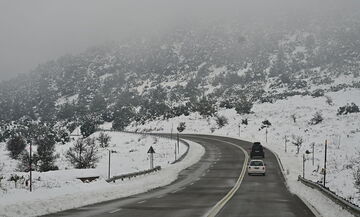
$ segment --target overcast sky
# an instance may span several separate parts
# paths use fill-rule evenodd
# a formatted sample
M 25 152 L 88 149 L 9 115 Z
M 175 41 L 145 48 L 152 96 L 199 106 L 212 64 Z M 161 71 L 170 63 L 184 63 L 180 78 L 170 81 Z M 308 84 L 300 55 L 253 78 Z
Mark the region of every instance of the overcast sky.
M 277 14 L 284 11 L 295 12 L 304 7 L 321 10 L 325 3 L 330 5 L 348 0 L 223 0 L 91 0 L 0 0 L 0 80 L 6 80 L 20 73 L 25 73 L 35 68 L 39 64 L 58 57 L 68 53 L 76 54 L 91 46 L 128 37 L 137 32 L 144 34 L 151 29 L 162 29 L 179 22 L 191 22 L 197 19 L 214 19 L 220 17 L 229 17 L 235 14 L 244 14 L 248 16 L 252 14 Z

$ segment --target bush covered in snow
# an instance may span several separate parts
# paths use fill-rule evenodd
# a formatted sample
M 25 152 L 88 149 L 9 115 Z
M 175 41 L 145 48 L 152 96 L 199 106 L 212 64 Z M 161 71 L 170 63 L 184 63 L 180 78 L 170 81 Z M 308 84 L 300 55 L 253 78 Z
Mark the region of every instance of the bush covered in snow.
M 253 106 L 253 103 L 245 97 L 241 97 L 240 101 L 238 101 L 235 105 L 235 109 L 238 114 L 247 114 L 251 113 L 251 110 Z
M 309 124 L 312 125 L 316 125 L 322 122 L 323 120 L 322 114 L 320 112 L 316 112 L 313 116 L 314 117 L 310 120 Z
M 355 103 L 351 103 L 341 107 L 339 107 L 337 115 L 344 115 L 352 113 L 356 113 L 360 112 L 359 108 Z
M 216 122 L 218 126 L 218 128 L 221 128 L 227 124 L 228 124 L 228 120 L 225 116 L 221 116 L 217 115 L 216 118 Z

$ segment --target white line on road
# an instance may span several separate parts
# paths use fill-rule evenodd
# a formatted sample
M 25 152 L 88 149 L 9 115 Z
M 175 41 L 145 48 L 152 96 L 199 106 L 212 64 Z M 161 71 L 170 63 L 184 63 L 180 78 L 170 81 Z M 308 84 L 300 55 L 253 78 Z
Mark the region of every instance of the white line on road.
M 177 193 L 179 191 L 183 190 L 185 188 L 181 188 L 172 192 L 173 193 Z
M 145 200 L 138 202 L 138 204 L 141 204 L 147 201 Z
M 115 213 L 121 210 L 121 208 L 114 210 L 108 213 L 111 214 Z
M 245 149 L 238 145 L 234 143 L 220 140 L 218 139 L 211 138 L 211 140 L 217 141 L 221 142 L 226 143 L 235 147 L 239 149 L 244 153 L 245 157 L 242 170 L 236 182 L 234 187 L 213 207 L 212 208 L 205 216 L 208 217 L 215 217 L 225 205 L 233 196 L 235 193 L 239 188 L 244 177 L 246 172 L 246 168 L 249 157 L 248 154 Z M 213 163 L 216 164 L 216 161 Z

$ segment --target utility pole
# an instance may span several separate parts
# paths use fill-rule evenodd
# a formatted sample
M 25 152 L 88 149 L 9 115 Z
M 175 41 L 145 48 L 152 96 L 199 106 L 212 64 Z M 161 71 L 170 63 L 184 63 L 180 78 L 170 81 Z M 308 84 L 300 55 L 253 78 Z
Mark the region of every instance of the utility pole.
M 108 157 L 108 179 L 110 179 L 110 175 L 112 174 L 110 174 L 111 166 L 111 150 L 109 150 Z
M 326 174 L 327 170 L 326 172 L 327 157 L 327 140 L 325 140 L 325 151 L 324 166 L 324 176 L 323 185 L 325 188 L 326 184 Z
M 314 149 L 315 143 L 312 143 L 312 164 L 314 167 Z
M 29 156 L 30 154 L 29 158 L 29 162 L 30 176 L 30 180 L 29 184 L 30 192 L 32 192 L 32 144 L 33 140 L 31 138 L 30 143 L 30 145 Z
M 305 178 L 305 163 L 306 159 L 305 158 L 305 154 L 303 154 L 303 178 Z

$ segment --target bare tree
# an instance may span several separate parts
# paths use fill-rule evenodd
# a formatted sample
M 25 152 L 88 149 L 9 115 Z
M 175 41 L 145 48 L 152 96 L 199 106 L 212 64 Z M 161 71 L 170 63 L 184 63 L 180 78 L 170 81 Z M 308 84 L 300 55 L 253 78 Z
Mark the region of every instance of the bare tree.
M 293 139 L 292 143 L 297 147 L 297 151 L 296 154 L 299 154 L 299 152 L 303 142 L 303 138 L 301 136 L 297 136 L 293 135 L 292 138 Z
M 69 149 L 66 154 L 66 157 L 74 167 L 79 169 L 86 168 L 94 168 L 99 159 L 98 155 L 97 157 L 98 150 L 95 143 L 95 140 L 91 138 L 83 139 L 79 138 L 75 143 L 74 146 Z

